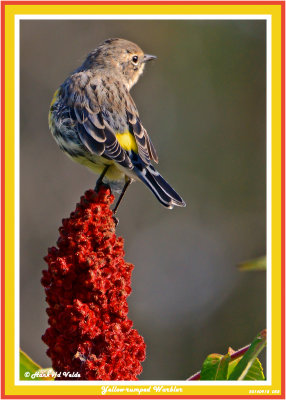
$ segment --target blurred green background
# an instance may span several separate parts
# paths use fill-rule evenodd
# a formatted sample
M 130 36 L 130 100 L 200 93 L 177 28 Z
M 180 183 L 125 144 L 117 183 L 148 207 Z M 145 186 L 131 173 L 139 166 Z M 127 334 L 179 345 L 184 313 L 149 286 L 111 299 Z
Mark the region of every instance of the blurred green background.
M 205 357 L 212 352 L 225 353 L 229 345 L 236 349 L 249 343 L 266 324 L 266 285 L 264 272 L 240 272 L 236 266 L 241 261 L 264 254 L 266 250 L 266 125 L 266 86 L 266 21 L 237 20 L 165 21 L 94 21 L 21 21 L 20 31 L 21 107 L 20 136 L 21 158 L 21 347 L 44 368 L 51 364 L 41 337 L 47 327 L 46 307 L 44 290 L 40 283 L 41 271 L 47 267 L 43 259 L 49 246 L 55 245 L 62 218 L 68 216 L 84 191 L 95 186 L 96 176 L 80 165 L 74 163 L 60 151 L 48 130 L 47 115 L 52 95 L 68 74 L 81 64 L 88 52 L 108 37 L 120 37 L 136 42 L 145 52 L 157 55 L 158 60 L 149 64 L 132 93 L 145 126 L 159 154 L 159 170 L 187 202 L 187 208 L 170 210 L 163 208 L 148 189 L 141 183 L 133 183 L 119 210 L 118 234 L 125 238 L 126 260 L 135 264 L 132 295 L 129 299 L 130 317 L 147 344 L 147 356 L 140 379 L 161 380 L 184 380 L 199 369 Z

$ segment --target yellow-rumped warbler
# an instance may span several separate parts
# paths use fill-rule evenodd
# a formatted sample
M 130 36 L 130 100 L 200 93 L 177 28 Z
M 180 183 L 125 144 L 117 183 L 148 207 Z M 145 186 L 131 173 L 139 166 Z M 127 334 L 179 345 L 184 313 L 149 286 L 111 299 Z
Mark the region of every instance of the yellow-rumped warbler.
M 89 54 L 83 64 L 70 75 L 55 93 L 50 107 L 49 118 L 49 126 L 54 137 L 60 148 L 74 160 L 101 174 L 98 183 L 102 182 L 103 178 L 108 183 L 125 182 L 117 207 L 127 187 L 132 180 L 140 179 L 146 184 L 165 207 L 185 206 L 185 202 L 172 188 L 153 167 L 151 160 L 158 162 L 158 158 L 154 147 L 140 120 L 136 106 L 129 92 L 132 87 L 138 80 L 144 69 L 146 62 L 157 57 L 145 53 L 135 44 L 124 39 L 114 38 L 105 41 Z

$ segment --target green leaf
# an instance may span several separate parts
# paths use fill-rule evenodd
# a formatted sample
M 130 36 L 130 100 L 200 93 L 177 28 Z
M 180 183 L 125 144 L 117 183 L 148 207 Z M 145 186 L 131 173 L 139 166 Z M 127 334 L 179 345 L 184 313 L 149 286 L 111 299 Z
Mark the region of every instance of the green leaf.
M 35 373 L 37 370 L 41 368 L 38 364 L 37 364 L 25 353 L 20 349 L 20 380 L 27 380 L 27 375 L 29 375 Z M 26 377 L 25 375 L 26 372 Z
M 262 366 L 258 358 L 256 358 L 253 363 L 243 380 L 265 380 L 265 376 L 264 375 Z M 229 363 L 228 374 L 227 379 L 229 379 L 229 377 L 238 363 L 241 359 L 243 357 L 237 358 L 239 359 L 234 360 Z
M 246 261 L 238 265 L 238 267 L 240 270 L 247 271 L 251 271 L 266 270 L 266 256 L 263 256 L 261 257 L 249 260 Z
M 228 353 L 224 356 L 219 354 L 210 354 L 205 360 L 202 367 L 201 373 L 200 380 L 227 380 L 228 366 L 230 361 L 230 357 Z
M 44 369 L 43 369 L 37 364 L 24 352 L 20 349 L 20 380 L 53 380 L 53 374 L 54 372 L 52 368 Z
M 258 358 L 256 358 L 253 363 L 251 367 L 243 380 L 265 380 L 265 376 L 264 375 L 262 366 Z
M 261 365 L 257 358 L 258 355 L 266 345 L 266 330 L 264 330 L 256 337 L 247 351 L 237 364 L 229 375 L 228 380 L 258 380 L 254 377 L 258 376 L 262 381 L 264 378 Z

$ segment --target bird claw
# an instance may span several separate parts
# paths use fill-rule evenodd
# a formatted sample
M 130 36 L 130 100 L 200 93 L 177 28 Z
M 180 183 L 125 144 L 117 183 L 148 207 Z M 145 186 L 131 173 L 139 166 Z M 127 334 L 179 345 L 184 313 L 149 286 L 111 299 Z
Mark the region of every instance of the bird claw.
M 105 183 L 101 182 L 97 183 L 99 182 L 97 182 L 95 187 L 94 190 L 97 194 L 98 193 L 100 189 L 101 186 L 106 188 L 110 190 L 111 193 L 111 189 L 109 185 Z
M 114 221 L 116 227 L 118 225 L 119 221 L 119 220 L 114 214 L 112 217 Z

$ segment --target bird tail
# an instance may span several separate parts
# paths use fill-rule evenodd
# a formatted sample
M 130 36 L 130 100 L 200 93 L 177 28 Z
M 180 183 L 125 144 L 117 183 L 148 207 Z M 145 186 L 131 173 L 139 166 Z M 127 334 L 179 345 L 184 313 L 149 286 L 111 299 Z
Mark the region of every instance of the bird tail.
M 141 181 L 145 183 L 155 195 L 162 205 L 170 209 L 172 209 L 174 205 L 176 206 L 185 207 L 186 205 L 184 201 L 175 191 L 164 179 L 160 174 L 151 164 L 140 168 L 136 167 L 135 166 L 134 170 Z

